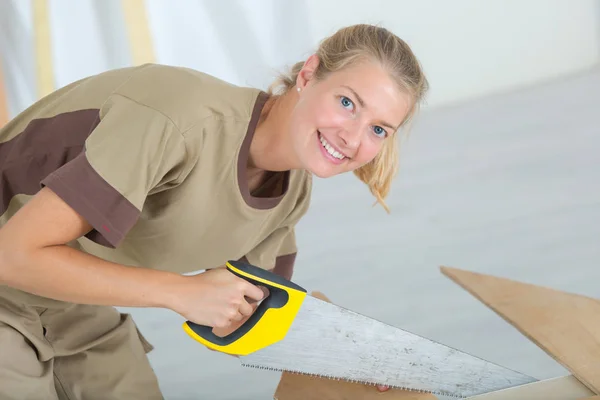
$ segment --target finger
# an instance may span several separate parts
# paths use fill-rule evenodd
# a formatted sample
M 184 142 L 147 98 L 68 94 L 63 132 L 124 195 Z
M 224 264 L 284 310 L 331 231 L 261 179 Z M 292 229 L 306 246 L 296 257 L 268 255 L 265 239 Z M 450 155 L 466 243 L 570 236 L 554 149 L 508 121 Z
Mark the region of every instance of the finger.
M 377 390 L 381 392 L 384 392 L 390 389 L 389 388 L 388 386 L 381 385 L 377 385 Z
M 263 299 L 267 297 L 268 295 L 269 297 L 270 292 L 268 288 L 264 286 L 260 286 L 260 288 L 263 292 Z
M 239 310 L 239 312 L 244 316 L 251 316 L 254 311 L 255 307 L 254 307 L 250 304 L 246 302 L 244 302 L 240 305 Z
M 270 293 L 269 289 L 267 287 L 263 286 L 258 286 L 262 291 L 263 293 L 263 297 L 259 300 L 264 300 Z M 247 300 L 250 304 L 254 304 L 258 302 L 257 300 L 246 297 L 245 296 L 246 302 Z
M 238 322 L 245 318 L 245 317 L 242 313 L 238 311 L 230 320 L 230 321 L 234 322 Z
M 259 301 L 263 299 L 265 295 L 262 289 L 254 284 L 248 283 L 245 287 L 244 295 L 252 299 L 256 301 Z

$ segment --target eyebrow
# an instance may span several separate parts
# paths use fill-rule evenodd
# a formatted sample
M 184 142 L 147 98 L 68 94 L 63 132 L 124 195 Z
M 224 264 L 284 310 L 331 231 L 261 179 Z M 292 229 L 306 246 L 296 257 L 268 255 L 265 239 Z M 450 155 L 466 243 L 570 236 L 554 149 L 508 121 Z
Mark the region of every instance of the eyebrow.
M 349 86 L 345 85 L 343 85 L 343 87 L 351 91 L 353 94 L 357 99 L 362 108 L 368 108 L 363 100 L 354 89 Z M 386 122 L 382 121 L 380 121 L 381 125 L 382 125 L 391 129 L 395 131 L 400 127 L 395 127 L 392 125 Z

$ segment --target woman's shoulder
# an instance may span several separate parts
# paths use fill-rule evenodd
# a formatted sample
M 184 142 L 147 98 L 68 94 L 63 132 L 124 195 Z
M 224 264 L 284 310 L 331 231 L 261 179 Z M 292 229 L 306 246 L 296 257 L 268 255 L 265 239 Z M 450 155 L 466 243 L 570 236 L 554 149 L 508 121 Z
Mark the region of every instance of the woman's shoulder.
M 204 72 L 185 67 L 156 64 L 146 64 L 134 70 L 129 80 L 118 89 L 114 94 L 124 96 L 166 115 L 182 132 L 208 118 L 219 118 L 226 117 L 241 120 L 250 120 L 254 104 L 258 95 L 262 91 L 254 88 L 239 86 Z

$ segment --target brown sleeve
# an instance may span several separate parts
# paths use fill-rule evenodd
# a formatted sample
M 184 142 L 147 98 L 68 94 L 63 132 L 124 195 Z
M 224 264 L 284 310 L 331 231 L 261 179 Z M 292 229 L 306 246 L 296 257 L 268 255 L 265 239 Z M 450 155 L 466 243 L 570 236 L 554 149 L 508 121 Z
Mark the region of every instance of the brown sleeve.
M 41 184 L 49 188 L 92 225 L 93 229 L 84 236 L 97 243 L 109 247 L 116 247 L 135 223 L 139 215 L 139 210 L 120 193 L 101 177 L 88 162 L 85 152 L 82 152 L 74 159 L 44 179 Z
M 154 110 L 120 96 L 113 96 L 100 113 L 100 122 L 86 140 L 84 150 L 81 154 L 52 173 L 41 181 L 41 185 L 51 189 L 92 225 L 93 229 L 86 237 L 108 247 L 117 247 L 139 218 L 145 200 L 152 190 L 163 184 L 176 180 L 180 175 L 186 159 L 185 141 L 181 134 L 166 117 Z

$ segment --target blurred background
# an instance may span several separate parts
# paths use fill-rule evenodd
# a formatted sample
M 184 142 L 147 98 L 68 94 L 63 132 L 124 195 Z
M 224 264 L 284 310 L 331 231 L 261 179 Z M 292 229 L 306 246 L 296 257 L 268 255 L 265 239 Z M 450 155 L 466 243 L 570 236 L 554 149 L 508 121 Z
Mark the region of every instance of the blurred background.
M 402 144 L 401 170 L 389 199 L 390 215 L 376 205 L 366 187 L 351 175 L 315 181 L 312 207 L 298 227 L 299 252 L 294 281 L 310 290 L 321 290 L 335 303 L 541 379 L 564 375 L 565 369 L 501 318 L 438 272 L 442 264 L 600 298 L 600 132 L 598 120 L 600 105 L 600 0 L 451 0 L 360 0 L 222 0 L 218 1 L 116 0 L 0 0 L 0 126 L 40 97 L 79 78 L 114 68 L 148 62 L 186 66 L 204 71 L 236 84 L 266 88 L 277 73 L 310 55 L 320 40 L 342 26 L 358 23 L 379 23 L 406 40 L 420 59 L 432 89 L 411 134 Z M 242 369 L 237 359 L 205 350 L 181 331 L 182 318 L 167 310 L 129 309 L 148 340 L 157 348 L 149 354 L 167 399 L 271 399 L 280 376 L 275 372 Z

